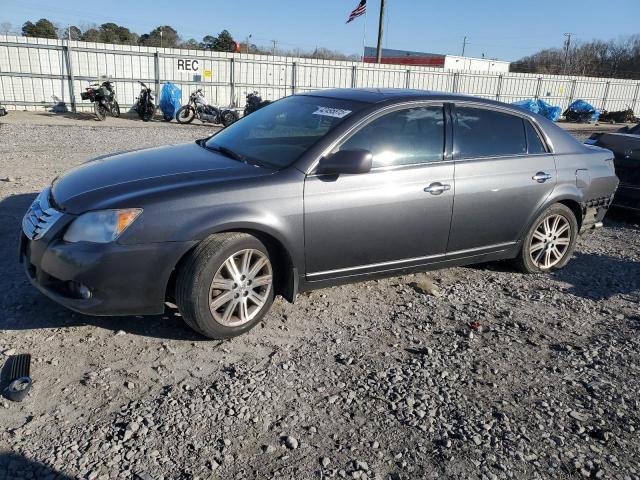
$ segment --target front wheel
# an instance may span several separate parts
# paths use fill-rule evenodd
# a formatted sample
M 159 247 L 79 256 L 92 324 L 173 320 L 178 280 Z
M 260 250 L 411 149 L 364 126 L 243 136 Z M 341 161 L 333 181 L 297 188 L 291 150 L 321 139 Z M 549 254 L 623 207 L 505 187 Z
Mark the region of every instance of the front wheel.
M 573 212 L 566 206 L 562 204 L 555 204 L 550 207 L 534 221 L 526 236 L 520 253 L 516 261 L 519 268 L 526 273 L 537 273 L 554 271 L 563 267 L 569 262 L 575 247 L 578 230 L 577 220 Z
M 115 118 L 119 118 L 120 116 L 120 108 L 118 102 L 114 100 L 111 105 L 111 116 Z
M 96 117 L 99 121 L 104 121 L 106 118 L 107 110 L 99 101 L 95 101 L 97 102 L 94 102 L 94 110 Z
M 231 338 L 246 332 L 259 323 L 270 308 L 274 298 L 274 273 L 267 248 L 260 240 L 248 234 L 231 232 L 211 236 L 190 253 L 179 270 L 176 282 L 176 300 L 179 310 L 187 324 L 196 331 L 210 338 L 217 339 Z
M 196 113 L 195 109 L 189 105 L 185 105 L 180 108 L 177 112 L 176 117 L 177 122 L 181 124 L 189 124 L 194 120 Z

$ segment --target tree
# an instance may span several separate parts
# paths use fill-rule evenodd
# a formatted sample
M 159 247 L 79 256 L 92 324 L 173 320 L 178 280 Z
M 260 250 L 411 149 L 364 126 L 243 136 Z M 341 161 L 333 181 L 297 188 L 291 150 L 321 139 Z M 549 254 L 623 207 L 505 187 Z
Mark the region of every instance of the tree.
M 56 28 L 52 22 L 43 18 L 39 20 L 34 24 L 30 21 L 24 22 L 22 29 L 22 34 L 28 37 L 32 37 L 49 38 L 54 39 L 58 38 Z
M 81 36 L 81 40 L 88 42 L 97 42 L 117 44 L 135 45 L 138 40 L 138 35 L 127 28 L 110 22 L 100 25 L 100 27 L 92 27 L 86 30 Z
M 195 39 L 191 38 L 180 45 L 180 48 L 189 49 L 202 49 L 203 45 Z
M 226 29 L 219 33 L 212 45 L 212 50 L 216 51 L 225 52 L 234 52 L 236 45 L 236 43 L 231 34 Z
M 181 41 L 177 31 L 173 27 L 166 25 L 162 26 L 159 26 L 147 34 L 143 34 L 140 38 L 138 44 L 151 47 L 161 47 L 174 48 L 178 47 Z
M 210 35 L 206 35 L 202 40 L 202 45 L 204 49 L 208 50 L 212 50 L 215 42 L 218 39 L 214 36 Z
M 14 32 L 12 24 L 8 22 L 1 22 L 0 25 L 0 34 L 5 35 L 10 35 L 14 34 Z
M 58 28 L 58 38 L 62 39 L 81 40 L 82 36 L 82 32 L 79 27 L 75 26 L 76 25 L 72 25 L 64 28 Z
M 568 51 L 558 48 L 546 49 L 512 63 L 511 70 L 515 72 L 540 73 L 545 74 L 593 76 L 632 78 L 640 78 L 640 34 L 613 41 L 596 40 L 589 42 L 576 42 Z

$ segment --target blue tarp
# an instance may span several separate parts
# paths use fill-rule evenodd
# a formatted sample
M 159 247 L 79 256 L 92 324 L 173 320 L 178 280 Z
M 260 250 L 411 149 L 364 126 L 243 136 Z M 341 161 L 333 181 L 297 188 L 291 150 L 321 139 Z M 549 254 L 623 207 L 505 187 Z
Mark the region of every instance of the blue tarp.
M 162 112 L 168 118 L 175 118 L 175 114 L 181 106 L 181 97 L 182 99 L 181 90 L 175 84 L 168 82 L 163 87 L 161 93 L 159 105 Z
M 600 113 L 597 109 L 587 102 L 583 100 L 577 100 L 572 103 L 568 107 L 567 111 L 571 112 L 575 112 L 580 114 L 584 114 L 591 113 L 591 122 L 595 122 L 600 118 Z
M 556 122 L 560 117 L 562 112 L 562 108 L 558 106 L 553 106 L 546 102 L 540 99 L 537 100 L 533 99 L 528 99 L 522 101 L 514 102 L 513 105 L 517 106 L 524 109 L 544 116 L 550 120 Z

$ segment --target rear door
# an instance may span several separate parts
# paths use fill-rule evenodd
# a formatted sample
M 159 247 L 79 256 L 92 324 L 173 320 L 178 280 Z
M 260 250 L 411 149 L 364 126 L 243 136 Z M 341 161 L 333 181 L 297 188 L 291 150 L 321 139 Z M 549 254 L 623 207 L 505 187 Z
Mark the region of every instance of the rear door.
M 458 103 L 455 107 L 454 118 L 455 198 L 448 250 L 449 254 L 472 249 L 497 248 L 516 241 L 524 227 L 550 194 L 556 185 L 556 170 L 554 157 L 535 126 L 526 118 L 495 108 L 473 104 Z
M 446 252 L 453 201 L 453 164 L 445 148 L 445 110 L 444 105 L 429 105 L 399 108 L 380 115 L 362 127 L 335 149 L 366 149 L 373 153 L 373 169 L 368 173 L 336 176 L 312 174 L 307 177 L 304 191 L 306 269 L 309 280 L 321 280 L 325 278 L 354 275 L 413 266 L 428 263 L 432 257 L 443 256 Z

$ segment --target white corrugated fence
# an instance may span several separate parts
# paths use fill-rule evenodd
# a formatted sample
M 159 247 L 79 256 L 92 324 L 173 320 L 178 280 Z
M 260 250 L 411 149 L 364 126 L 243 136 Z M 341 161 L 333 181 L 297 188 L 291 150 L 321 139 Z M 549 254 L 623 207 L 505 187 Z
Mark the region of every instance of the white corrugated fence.
M 157 91 L 167 81 L 173 82 L 182 89 L 184 103 L 192 90 L 201 87 L 211 102 L 226 106 L 233 103 L 242 108 L 247 93 L 257 89 L 264 98 L 274 100 L 293 93 L 325 88 L 348 87 L 384 87 L 424 89 L 468 94 L 509 102 L 538 97 L 564 109 L 574 100 L 584 99 L 598 108 L 612 111 L 632 108 L 640 116 L 640 80 L 509 73 L 470 72 L 426 67 L 367 64 L 363 63 L 287 57 L 93 43 L 0 35 L 0 102 L 9 108 L 38 109 L 63 103 L 70 109 L 89 110 L 92 106 L 89 101 L 81 101 L 80 94 L 91 82 L 95 82 L 102 76 L 109 76 L 115 83 L 118 101 L 124 108 L 132 105 L 140 89 L 139 81 L 143 81 Z

